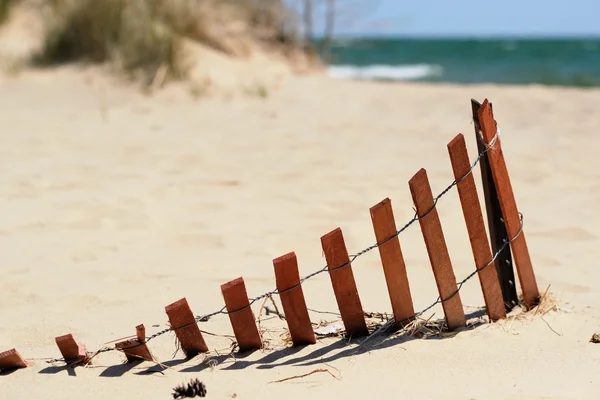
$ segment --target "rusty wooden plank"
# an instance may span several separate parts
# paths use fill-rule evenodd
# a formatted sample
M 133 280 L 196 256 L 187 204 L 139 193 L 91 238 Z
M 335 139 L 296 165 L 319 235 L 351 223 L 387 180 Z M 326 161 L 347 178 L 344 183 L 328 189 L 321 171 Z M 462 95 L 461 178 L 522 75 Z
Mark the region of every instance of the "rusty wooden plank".
M 395 320 L 399 328 L 405 325 L 413 319 L 415 314 L 409 283 L 406 271 L 406 267 L 399 240 L 392 207 L 391 200 L 387 198 L 371 208 L 370 213 L 381 259 L 389 295 Z
M 261 338 L 256 324 L 254 315 L 250 306 L 244 281 L 241 277 L 220 286 L 225 302 L 226 308 L 229 314 L 230 321 L 241 353 L 242 352 L 262 348 L 262 343 Z
M 481 174 L 483 192 L 485 201 L 488 226 L 493 254 L 498 254 L 496 260 L 496 268 L 502 292 L 505 308 L 507 312 L 511 311 L 518 303 L 518 298 L 516 288 L 516 283 L 512 261 L 510 245 L 503 247 L 503 241 L 508 238 L 500 204 L 489 162 L 489 158 L 486 152 L 481 158 L 479 162 Z M 478 115 L 481 105 L 477 100 L 471 99 L 475 136 L 478 149 L 478 153 L 482 153 L 486 148 L 480 133 L 481 128 Z M 493 109 L 491 102 L 489 106 Z
M 0 371 L 5 371 L 23 368 L 27 368 L 27 364 L 15 348 L 0 353 Z
M 409 182 L 410 191 L 419 217 L 419 221 L 436 282 L 447 322 L 449 329 L 454 329 L 466 325 L 466 320 L 459 293 L 457 291 L 457 285 L 439 217 L 437 211 L 434 207 L 434 201 L 428 178 L 425 169 L 421 169 L 413 176 Z
M 208 348 L 204 340 L 195 318 L 185 297 L 179 300 L 165 307 L 166 314 L 180 344 L 187 358 L 191 358 L 202 352 L 207 352 Z
M 521 222 L 508 171 L 501 147 L 501 141 L 497 134 L 496 123 L 489 103 L 486 98 L 479 111 L 479 119 L 482 133 L 486 146 L 493 145 L 488 152 L 490 164 L 508 235 L 510 239 L 515 238 L 511 245 L 513 254 L 526 308 L 530 309 L 539 302 L 539 292 L 524 232 L 519 233 L 521 229 Z
M 448 150 L 456 182 L 462 209 L 476 266 L 488 314 L 490 320 L 495 321 L 506 317 L 506 313 L 499 281 L 495 265 L 486 266 L 492 259 L 492 255 L 489 242 L 487 237 L 485 225 L 473 175 L 472 176 L 470 162 L 464 136 L 459 133 L 448 145 Z
M 364 313 L 359 296 L 346 247 L 341 228 L 337 228 L 320 238 L 326 259 L 333 288 L 340 313 L 348 336 L 355 337 L 363 336 L 368 334 L 368 329 L 365 320 Z
M 146 344 L 145 333 L 145 328 L 143 324 L 136 326 L 136 338 L 131 339 L 119 342 L 114 345 L 119 350 L 123 351 L 127 358 L 128 362 L 143 360 L 153 361 L 153 357 L 151 353 Z
M 300 278 L 298 269 L 297 258 L 294 252 L 291 252 L 273 260 L 277 288 L 281 302 L 283 307 L 286 320 L 294 345 L 303 345 L 316 343 L 316 339 L 309 316 L 302 288 L 300 282 Z
M 60 350 L 61 354 L 67 363 L 80 362 L 84 363 L 89 361 L 89 359 L 86 347 L 83 343 L 76 342 L 72 334 L 66 334 L 55 338 L 55 341 Z

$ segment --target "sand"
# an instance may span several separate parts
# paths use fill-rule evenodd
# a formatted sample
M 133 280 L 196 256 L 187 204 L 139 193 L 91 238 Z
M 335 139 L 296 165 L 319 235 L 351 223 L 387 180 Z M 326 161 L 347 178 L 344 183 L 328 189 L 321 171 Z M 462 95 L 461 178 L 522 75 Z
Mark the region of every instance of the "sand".
M 174 385 L 198 378 L 206 384 L 209 398 L 364 398 L 371 397 L 486 399 L 595 399 L 600 391 L 600 345 L 588 341 L 600 327 L 600 271 L 597 266 L 600 184 L 597 164 L 600 91 L 553 88 L 340 82 L 318 76 L 288 79 L 266 97 L 197 98 L 176 85 L 148 97 L 93 70 L 66 67 L 0 79 L 0 145 L 2 216 L 0 224 L 0 351 L 16 347 L 31 367 L 0 377 L 0 398 L 89 399 L 167 399 Z M 164 370 L 149 362 L 126 366 L 121 352 L 102 353 L 87 368 L 65 369 L 46 360 L 61 357 L 53 338 L 70 332 L 93 352 L 107 342 L 135 334 L 135 326 L 143 322 L 149 335 L 166 327 L 164 306 L 185 296 L 196 315 L 222 308 L 221 284 L 243 275 L 251 298 L 275 288 L 272 259 L 295 250 L 302 276 L 325 266 L 319 237 L 340 226 L 351 254 L 375 242 L 368 208 L 390 196 L 399 226 L 414 215 L 407 181 L 422 167 L 426 168 L 435 194 L 453 180 L 446 144 L 460 131 L 466 135 L 470 158 L 477 156 L 470 111 L 470 98 L 492 100 L 506 158 L 541 292 L 548 288 L 558 303 L 559 312 L 477 326 L 446 339 L 375 339 L 364 351 L 342 339 L 328 338 L 301 349 L 287 349 L 280 338 L 286 324 L 270 315 L 261 325 L 272 330 L 269 349 L 246 355 L 228 355 L 229 338 L 204 335 L 210 347 L 226 355 L 183 361 L 182 353 L 176 354 L 172 332 L 147 343 L 156 358 L 172 368 Z M 426 307 L 438 296 L 419 226 L 415 224 L 400 236 L 416 310 Z M 475 269 L 456 189 L 439 202 L 438 209 L 458 280 Z M 358 259 L 352 266 L 365 311 L 392 311 L 377 250 Z M 322 274 L 303 284 L 308 308 L 338 312 L 328 275 Z M 461 296 L 468 314 L 485 305 L 477 277 L 464 285 Z M 232 335 L 228 317 L 220 314 L 201 324 L 203 330 L 220 335 Z M 281 383 L 268 382 L 317 370 L 328 369 L 336 378 L 322 372 Z M 311 313 L 312 322 L 340 319 L 334 315 Z M 426 316 L 443 317 L 438 306 Z M 475 169 L 476 184 L 481 187 L 479 169 Z M 252 305 L 256 316 L 260 303 Z

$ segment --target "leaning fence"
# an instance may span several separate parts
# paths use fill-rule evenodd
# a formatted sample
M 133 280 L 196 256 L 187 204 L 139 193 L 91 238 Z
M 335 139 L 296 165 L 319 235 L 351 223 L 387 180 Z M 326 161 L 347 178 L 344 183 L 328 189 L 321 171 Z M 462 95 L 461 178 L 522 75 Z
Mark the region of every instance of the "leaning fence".
M 113 351 L 122 351 L 130 362 L 139 359 L 154 361 L 148 342 L 173 331 L 187 358 L 210 351 L 198 324 L 220 314 L 228 315 L 239 351 L 247 351 L 264 347 L 251 306 L 259 300 L 279 296 L 293 345 L 312 345 L 317 341 L 306 305 L 302 285 L 315 276 L 328 272 L 346 335 L 350 337 L 370 337 L 389 326 L 404 327 L 438 304 L 442 305 L 447 329 L 452 330 L 467 325 L 460 294 L 463 284 L 478 275 L 489 320 L 496 321 L 506 317 L 506 312 L 516 305 L 516 292 L 512 267 L 511 250 L 519 279 L 525 308 L 530 309 L 539 302 L 539 293 L 523 229 L 523 217 L 517 207 L 501 145 L 501 141 L 490 103 L 487 99 L 481 104 L 472 101 L 475 130 L 479 153 L 474 161 L 470 163 L 464 136 L 460 133 L 447 146 L 455 180 L 438 195 L 433 197 L 426 170 L 421 168 L 409 181 L 409 187 L 416 210 L 414 217 L 397 229 L 390 198 L 385 199 L 370 209 L 376 243 L 351 256 L 348 253 L 341 228 L 337 228 L 320 238 L 327 265 L 301 279 L 295 253 L 291 252 L 273 260 L 276 289 L 249 299 L 243 276 L 221 285 L 225 305 L 220 309 L 195 317 L 185 297 L 165 307 L 170 326 L 147 337 L 144 325 L 137 325 L 135 338 L 116 342 L 113 347 L 104 347 L 91 353 L 70 334 L 54 338 L 63 358 L 51 358 L 55 362 L 63 362 L 69 365 L 90 363 L 97 354 Z M 374 332 L 368 329 L 352 270 L 352 262 L 373 249 L 379 250 L 393 315 Z M 439 294 L 432 304 L 415 313 L 404 260 L 398 236 L 417 221 L 420 226 Z M 439 200 L 455 187 L 457 189 L 476 267 L 474 271 L 461 281 L 456 280 L 436 206 Z M 15 348 L 0 354 L 0 371 L 27 367 L 27 361 Z M 492 242 L 490 247 L 482 210 L 472 173 L 478 164 L 481 168 L 488 226 Z

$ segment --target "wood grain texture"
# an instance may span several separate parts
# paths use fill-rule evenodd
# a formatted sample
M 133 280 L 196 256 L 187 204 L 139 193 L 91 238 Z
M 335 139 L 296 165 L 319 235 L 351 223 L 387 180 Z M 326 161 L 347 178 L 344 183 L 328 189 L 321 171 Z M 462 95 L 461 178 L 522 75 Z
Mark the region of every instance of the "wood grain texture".
M 514 238 L 521 229 L 521 222 L 508 171 L 501 146 L 501 141 L 498 137 L 490 150 L 487 152 L 507 231 L 509 238 Z M 530 309 L 539 302 L 539 292 L 524 232 L 522 232 L 511 244 L 512 251 L 523 295 L 526 308 Z M 493 141 L 497 133 L 496 123 L 489 103 L 486 98 L 479 111 L 479 119 L 483 137 L 487 146 Z
M 292 340 L 295 346 L 300 345 L 312 344 L 316 343 L 316 338 L 311 324 L 300 280 L 297 258 L 294 252 L 291 252 L 273 260 L 277 288 L 284 312 Z M 293 289 L 286 291 L 291 288 Z
M 486 152 L 480 159 L 479 164 L 486 211 L 491 245 L 493 254 L 498 253 L 496 261 L 496 266 L 506 312 L 511 311 L 518 303 L 518 297 L 516 289 L 516 282 L 511 253 L 510 245 L 503 247 L 503 240 L 508 237 L 497 192 L 494 183 L 493 175 L 490 166 L 488 153 Z M 479 120 L 479 111 L 482 105 L 477 101 L 471 98 L 473 125 L 479 155 L 486 149 L 481 133 L 481 126 Z M 493 109 L 491 102 L 489 106 Z
M 397 325 L 400 328 L 410 322 L 414 317 L 415 313 L 405 264 L 397 232 L 391 201 L 388 197 L 381 202 L 371 208 L 370 212 L 376 239 L 383 268 L 394 317 Z
M 202 352 L 207 352 L 208 348 L 205 342 L 187 301 L 185 297 L 165 307 L 165 310 L 172 328 L 173 328 L 182 349 L 189 359 Z
M 249 306 L 249 302 L 245 285 L 243 278 L 241 277 L 220 286 L 225 302 L 226 308 L 229 314 L 230 321 L 241 353 L 242 352 L 258 349 L 262 347 L 262 343 L 252 310 Z
M 473 175 L 470 173 L 471 167 L 464 136 L 459 133 L 448 145 L 448 150 L 455 179 L 458 183 L 457 188 L 473 254 L 485 302 L 489 319 L 495 321 L 506 317 L 506 313 L 497 272 L 494 263 L 481 271 L 492 259 L 492 254 L 487 236 L 486 229 Z
M 340 313 L 348 336 L 357 337 L 367 335 L 368 331 L 365 320 L 364 313 L 359 296 L 342 232 L 340 228 L 337 228 L 321 238 L 322 247 L 325 255 L 333 288 Z M 338 267 L 345 265 L 342 269 Z
M 454 329 L 466 325 L 466 320 L 459 292 L 455 294 L 458 288 L 438 214 L 436 208 L 427 215 L 434 205 L 433 196 L 425 169 L 421 169 L 413 176 L 409 182 L 410 191 L 419 217 L 419 221 L 436 282 L 441 299 L 445 300 L 442 304 L 449 329 Z

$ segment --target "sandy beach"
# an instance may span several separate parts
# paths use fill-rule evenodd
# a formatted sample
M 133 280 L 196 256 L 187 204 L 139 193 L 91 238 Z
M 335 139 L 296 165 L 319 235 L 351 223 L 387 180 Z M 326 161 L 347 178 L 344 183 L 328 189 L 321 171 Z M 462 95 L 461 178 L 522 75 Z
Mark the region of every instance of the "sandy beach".
M 598 268 L 600 175 L 597 164 L 600 91 L 532 86 L 400 84 L 333 81 L 321 75 L 283 79 L 279 89 L 257 96 L 199 98 L 175 84 L 149 97 L 92 69 L 65 67 L 56 70 L 32 71 L 0 79 L 0 145 L 2 217 L 0 224 L 0 352 L 15 347 L 31 366 L 0 377 L 0 399 L 167 399 L 175 385 L 197 378 L 206 384 L 209 398 L 362 398 L 373 397 L 473 399 L 596 399 L 600 390 L 600 345 L 588 342 L 600 328 L 600 272 Z M 388 196 L 392 201 L 398 227 L 415 214 L 407 182 L 421 167 L 426 168 L 435 195 L 454 180 L 446 146 L 458 132 L 466 135 L 470 158 L 477 156 L 469 99 L 492 101 L 540 291 L 547 290 L 558 302 L 558 312 L 476 326 L 445 339 L 375 339 L 365 351 L 341 338 L 327 338 L 300 349 L 285 348 L 285 322 L 269 314 L 261 324 L 270 331 L 267 349 L 245 355 L 229 354 L 231 326 L 225 314 L 200 324 L 206 341 L 213 352 L 185 361 L 181 351 L 175 355 L 174 334 L 169 333 L 147 343 L 154 356 L 170 369 L 147 362 L 131 366 L 118 351 L 98 355 L 87 368 L 66 369 L 46 359 L 61 357 L 53 338 L 70 332 L 93 352 L 111 341 L 135 334 L 135 326 L 144 323 L 148 336 L 168 326 L 164 307 L 185 296 L 194 314 L 203 315 L 224 306 L 219 285 L 243 275 L 250 298 L 275 289 L 272 259 L 295 250 L 302 277 L 325 266 L 319 237 L 340 226 L 351 255 L 376 242 L 368 209 Z M 416 311 L 424 308 L 437 298 L 437 290 L 419 227 L 417 223 L 400 236 Z M 439 202 L 438 209 L 457 279 L 465 278 L 475 268 L 457 192 L 455 188 Z M 392 312 L 379 255 L 376 249 L 357 260 L 352 266 L 365 312 Z M 338 312 L 329 277 L 323 273 L 302 285 L 309 309 Z M 461 296 L 467 314 L 485 305 L 477 277 L 463 286 Z M 313 322 L 340 320 L 336 315 L 309 313 Z M 269 382 L 317 370 L 331 371 L 278 383 Z M 443 318 L 442 307 L 435 307 L 425 317 Z M 481 191 L 479 167 L 474 176 Z M 252 306 L 257 316 L 261 303 Z

